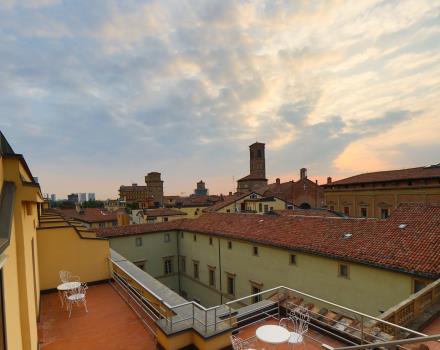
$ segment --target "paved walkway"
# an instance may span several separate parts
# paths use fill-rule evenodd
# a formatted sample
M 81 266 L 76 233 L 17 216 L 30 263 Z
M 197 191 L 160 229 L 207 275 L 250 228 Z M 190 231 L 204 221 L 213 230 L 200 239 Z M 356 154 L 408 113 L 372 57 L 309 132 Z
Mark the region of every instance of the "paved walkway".
M 89 287 L 87 295 L 88 314 L 83 307 L 74 307 L 70 320 L 67 311 L 61 308 L 58 293 L 53 293 L 42 295 L 40 320 L 38 327 L 40 345 L 42 350 L 54 350 L 58 349 L 67 350 L 73 349 L 102 350 L 121 350 L 125 349 L 138 350 L 155 349 L 155 344 L 152 335 L 146 329 L 135 313 L 129 308 L 125 302 L 114 290 L 110 285 L 104 284 Z

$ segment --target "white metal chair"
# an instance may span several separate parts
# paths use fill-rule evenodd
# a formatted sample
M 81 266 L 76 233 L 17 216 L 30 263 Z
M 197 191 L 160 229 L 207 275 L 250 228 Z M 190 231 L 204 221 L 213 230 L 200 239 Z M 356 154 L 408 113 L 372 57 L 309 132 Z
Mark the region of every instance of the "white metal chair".
M 305 346 L 304 340 L 304 336 L 308 330 L 308 326 L 310 322 L 310 316 L 308 310 L 303 307 L 299 306 L 289 312 L 289 318 L 282 318 L 279 323 L 279 325 L 284 327 L 289 330 L 289 323 L 291 326 L 292 330 L 290 333 L 290 337 L 288 341 L 290 348 L 298 344 L 302 344 Z
M 242 339 L 234 335 L 231 335 L 231 342 L 233 349 L 234 350 L 255 350 L 255 348 L 252 348 L 252 343 L 256 342 L 254 341 L 256 340 L 252 338 L 246 339 Z
M 67 299 L 68 308 L 69 312 L 69 319 L 71 316 L 72 310 L 74 304 L 79 305 L 81 302 L 84 306 L 87 313 L 88 312 L 86 298 L 86 292 L 88 288 L 86 283 L 82 283 L 80 287 L 73 289 L 72 290 L 68 292 Z
M 62 283 L 66 283 L 70 282 L 77 281 L 79 282 L 80 280 L 79 276 L 74 276 L 68 271 L 63 270 L 59 271 L 59 276 Z

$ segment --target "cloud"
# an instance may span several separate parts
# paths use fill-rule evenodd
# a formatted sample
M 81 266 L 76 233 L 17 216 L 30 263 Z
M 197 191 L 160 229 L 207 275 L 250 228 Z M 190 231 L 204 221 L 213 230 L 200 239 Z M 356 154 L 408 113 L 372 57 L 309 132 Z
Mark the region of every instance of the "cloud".
M 359 154 L 366 154 L 361 165 L 375 168 L 410 165 L 418 151 L 440 143 L 432 126 L 438 124 L 440 68 L 437 64 L 440 45 L 440 3 L 436 1 L 376 1 L 347 3 L 339 1 L 204 1 L 108 0 L 66 2 L 49 0 L 18 2 L 9 0 L 0 3 L 0 23 L 0 127 L 37 168 L 41 178 L 49 176 L 45 166 L 60 164 L 60 171 L 77 187 L 85 186 L 81 170 L 103 168 L 114 188 L 106 189 L 96 180 L 87 186 L 97 186 L 102 196 L 113 196 L 120 182 L 128 182 L 151 170 L 164 172 L 169 193 L 190 192 L 195 180 L 204 177 L 213 193 L 230 191 L 232 175 L 241 176 L 248 172 L 247 146 L 256 140 L 267 143 L 269 176 L 296 172 L 297 168 L 308 166 L 310 174 L 346 176 L 359 170 Z M 68 192 L 50 180 L 46 192 Z

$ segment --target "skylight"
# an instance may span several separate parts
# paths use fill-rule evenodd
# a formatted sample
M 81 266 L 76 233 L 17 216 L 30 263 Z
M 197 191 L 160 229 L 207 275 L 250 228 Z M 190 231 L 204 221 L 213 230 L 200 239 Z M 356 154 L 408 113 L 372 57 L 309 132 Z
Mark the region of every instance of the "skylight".
M 403 229 L 407 227 L 407 224 L 399 224 L 398 228 L 401 229 Z

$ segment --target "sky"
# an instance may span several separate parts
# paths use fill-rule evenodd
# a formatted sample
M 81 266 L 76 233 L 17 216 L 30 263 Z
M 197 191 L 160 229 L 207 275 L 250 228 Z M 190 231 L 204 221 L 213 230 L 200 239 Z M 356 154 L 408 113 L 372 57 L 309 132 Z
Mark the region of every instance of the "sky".
M 145 1 L 123 0 L 0 0 L 0 128 L 16 151 L 24 155 L 34 175 L 38 177 L 44 193 L 54 193 L 61 198 L 72 192 L 95 192 L 98 198 L 116 198 L 120 184 L 143 183 L 145 174 L 151 171 L 161 171 L 166 195 L 189 195 L 202 178 L 213 195 L 235 190 L 234 180 L 249 174 L 249 145 L 256 141 L 266 143 L 266 167 L 269 180 L 298 180 L 300 167 L 308 168 L 309 178 L 324 182 L 327 176 L 337 179 L 363 172 L 421 166 L 440 162 L 440 1 L 382 1 L 298 0 L 294 1 L 174 0 Z

